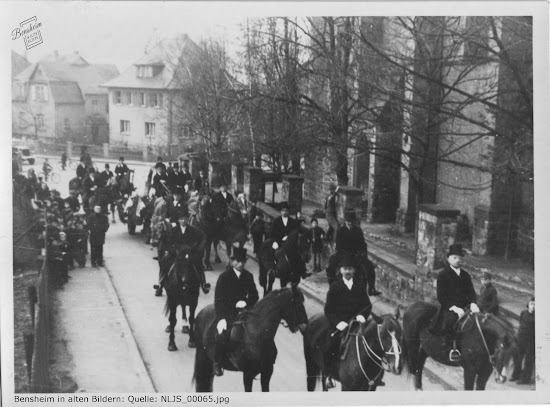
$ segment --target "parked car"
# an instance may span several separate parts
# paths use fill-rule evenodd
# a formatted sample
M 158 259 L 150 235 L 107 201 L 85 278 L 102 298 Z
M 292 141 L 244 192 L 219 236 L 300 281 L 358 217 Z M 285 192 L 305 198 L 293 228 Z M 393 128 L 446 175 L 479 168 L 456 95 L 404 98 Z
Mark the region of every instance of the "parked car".
M 21 156 L 23 162 L 27 162 L 28 164 L 33 165 L 36 161 L 34 156 L 31 151 L 30 148 L 24 145 L 18 145 L 12 147 L 12 155 L 16 154 Z

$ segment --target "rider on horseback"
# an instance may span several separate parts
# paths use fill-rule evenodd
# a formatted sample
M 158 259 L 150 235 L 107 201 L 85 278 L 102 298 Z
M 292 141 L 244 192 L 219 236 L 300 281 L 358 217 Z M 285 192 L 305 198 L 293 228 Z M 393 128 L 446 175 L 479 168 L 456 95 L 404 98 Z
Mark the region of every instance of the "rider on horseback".
M 130 171 L 128 167 L 124 162 L 124 157 L 120 156 L 119 162 L 115 168 L 116 179 L 117 183 L 122 177 L 123 176 Z
M 277 250 L 283 246 L 290 233 L 295 230 L 299 230 L 300 226 L 297 220 L 289 217 L 289 207 L 287 202 L 282 202 L 280 208 L 281 216 L 275 219 L 272 226 L 271 239 L 273 240 L 272 249 Z M 298 248 L 293 248 L 285 247 L 285 253 L 290 263 L 297 268 L 296 273 L 304 279 L 310 276 L 312 274 L 307 272 L 306 267 L 298 252 Z
M 259 297 L 252 274 L 243 267 L 247 259 L 246 254 L 246 249 L 242 248 L 235 248 L 231 259 L 231 263 L 219 277 L 216 285 L 214 305 L 216 313 L 216 329 L 217 329 L 214 362 L 214 374 L 218 376 L 224 375 L 222 365 L 233 322 L 241 311 L 255 305 Z
M 174 222 L 168 223 L 169 227 L 162 235 L 159 243 L 158 252 L 158 256 L 160 268 L 159 275 L 159 281 L 155 295 L 159 296 L 162 295 L 162 285 L 165 275 L 178 252 L 182 250 L 187 252 L 191 264 L 195 267 L 200 279 L 203 292 L 206 294 L 210 291 L 210 284 L 206 283 L 206 280 L 202 265 L 202 253 L 204 249 L 205 238 L 203 233 L 188 224 L 189 220 L 189 214 L 187 206 L 183 205 L 176 215 L 179 225 Z
M 335 388 L 332 376 L 339 353 L 339 349 L 342 333 L 348 326 L 348 321 L 355 317 L 356 321 L 361 323 L 365 323 L 371 312 L 372 306 L 366 288 L 366 283 L 362 280 L 354 280 L 355 270 L 355 263 L 353 258 L 348 254 L 343 256 L 340 266 L 340 273 L 342 277 L 337 279 L 330 287 L 328 292 L 324 311 L 332 329 L 330 338 L 328 351 L 325 356 L 326 364 L 325 370 L 328 374 L 326 385 L 327 388 Z
M 362 230 L 354 224 L 356 218 L 354 212 L 347 212 L 345 215 L 345 224 L 339 228 L 336 234 L 336 254 L 329 259 L 329 264 L 327 268 L 327 275 L 330 282 L 334 281 L 338 264 L 345 254 L 349 254 L 354 262 L 355 270 L 364 270 L 364 275 L 362 272 L 357 278 L 366 278 L 369 288 L 368 295 L 375 296 L 382 294 L 375 287 L 375 273 L 374 266 L 368 258 L 367 245 Z
M 461 245 L 454 244 L 449 247 L 449 251 L 447 255 L 448 263 L 444 269 L 439 274 L 437 280 L 437 298 L 441 305 L 440 309 L 432 321 L 432 324 L 429 330 L 432 335 L 445 335 L 447 339 L 453 338 L 453 348 L 449 354 L 450 361 L 459 361 L 461 356 L 460 352 L 456 348 L 456 340 L 454 327 L 459 318 L 464 315 L 464 308 L 469 307 L 470 311 L 475 313 L 480 311 L 476 303 L 477 296 L 470 275 L 460 268 L 460 262 L 464 253 Z

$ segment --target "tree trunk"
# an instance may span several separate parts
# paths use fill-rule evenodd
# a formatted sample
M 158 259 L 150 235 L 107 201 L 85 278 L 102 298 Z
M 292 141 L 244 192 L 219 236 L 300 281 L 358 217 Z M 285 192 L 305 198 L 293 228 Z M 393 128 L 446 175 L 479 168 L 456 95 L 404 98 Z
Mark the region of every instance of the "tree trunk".
M 339 153 L 336 156 L 336 165 L 335 172 L 336 170 L 337 181 L 338 185 L 348 185 L 348 180 L 349 182 L 348 175 L 347 171 L 348 169 L 348 163 L 347 156 Z

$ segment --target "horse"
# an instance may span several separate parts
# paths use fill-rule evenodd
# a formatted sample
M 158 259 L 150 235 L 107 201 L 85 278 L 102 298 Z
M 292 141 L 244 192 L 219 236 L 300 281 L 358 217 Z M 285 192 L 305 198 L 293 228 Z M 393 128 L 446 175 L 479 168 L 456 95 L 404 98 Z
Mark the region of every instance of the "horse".
M 294 256 L 288 254 L 291 253 L 300 257 L 301 261 L 305 264 L 309 263 L 311 256 L 311 241 L 305 232 L 300 228 L 289 233 L 288 237 L 282 244 L 281 249 L 274 253 L 272 247 L 273 239 L 268 239 L 262 244 L 259 257 L 260 269 L 260 276 L 259 278 L 260 284 L 264 289 L 264 295 L 272 291 L 273 285 L 275 278 L 279 278 L 281 287 L 286 287 L 289 282 L 296 283 L 300 282 L 301 275 L 296 271 L 297 267 L 290 259 Z
M 371 314 L 373 318 L 362 324 L 355 320 L 350 321 L 348 328 L 344 335 L 340 348 L 343 352 L 336 362 L 332 372 L 327 371 L 325 355 L 329 348 L 330 324 L 323 313 L 316 314 L 311 318 L 303 336 L 304 353 L 306 362 L 307 378 L 307 391 L 315 391 L 317 379 L 321 378 L 323 391 L 327 391 L 326 378 L 329 374 L 341 383 L 341 391 L 375 391 L 382 380 L 385 371 L 398 375 L 401 373 L 402 364 L 401 353 L 402 330 L 398 321 L 399 315 L 399 308 L 394 315 L 387 314 L 381 317 Z
M 134 187 L 133 180 L 134 170 L 130 170 L 121 176 L 116 178 L 111 178 L 109 185 L 110 185 L 111 189 L 111 211 L 113 214 L 113 223 L 115 222 L 114 215 L 114 209 L 116 205 L 118 213 L 119 218 L 123 224 L 127 222 L 127 215 L 123 203 L 124 199 L 130 197 L 136 188 Z
M 442 337 L 432 335 L 428 330 L 431 321 L 438 309 L 437 305 L 424 302 L 416 302 L 406 309 L 403 320 L 403 357 L 410 373 L 414 375 L 414 390 L 422 390 L 422 373 L 425 360 L 429 357 L 444 365 L 453 366 L 462 366 L 464 371 L 464 390 L 474 390 L 474 383 L 476 390 L 484 390 L 491 373 L 495 370 L 495 380 L 500 383 L 506 382 L 506 368 L 517 350 L 514 340 L 514 329 L 508 322 L 491 314 L 475 313 L 467 312 L 457 323 L 459 338 L 457 345 L 461 348 L 462 356 L 460 362 L 450 362 L 448 358 L 450 347 Z
M 82 180 L 76 176 L 69 181 L 69 191 L 71 192 L 75 192 L 77 197 L 82 194 Z
M 210 262 L 211 246 L 213 246 L 215 255 L 215 263 L 222 263 L 218 253 L 218 246 L 220 241 L 224 241 L 226 246 L 226 252 L 229 259 L 231 255 L 232 248 L 235 243 L 242 248 L 247 240 L 246 225 L 240 211 L 229 208 L 227 217 L 222 221 L 207 221 L 201 210 L 201 206 L 199 205 L 197 214 L 190 220 L 190 224 L 196 227 L 204 233 L 206 238 L 204 263 L 206 270 L 213 270 Z
M 188 252 L 184 250 L 178 250 L 172 262 L 162 262 L 162 267 L 166 269 L 163 279 L 161 283 L 167 294 L 167 298 L 165 306 L 165 315 L 169 317 L 169 324 L 165 331 L 169 333 L 169 338 L 168 351 L 175 351 L 178 349 L 175 343 L 175 339 L 174 328 L 176 324 L 176 313 L 178 305 L 182 307 L 182 318 L 184 322 L 182 333 L 189 333 L 189 339 L 188 346 L 194 349 L 195 345 L 194 333 L 195 317 L 195 313 L 198 303 L 200 280 L 198 272 L 190 260 Z M 189 306 L 189 326 L 185 322 L 187 321 L 186 306 Z M 158 263 L 161 264 L 160 258 Z
M 284 318 L 291 332 L 295 333 L 299 329 L 304 330 L 308 320 L 304 304 L 304 295 L 294 284 L 292 287 L 274 291 L 257 302 L 255 306 L 250 310 L 243 312 L 242 337 L 230 343 L 227 357 L 223 364 L 225 370 L 243 372 L 244 387 L 246 392 L 251 392 L 253 380 L 257 375 L 261 373 L 261 387 L 264 392 L 269 391 L 269 386 L 277 354 L 277 350 L 274 340 L 278 327 Z M 195 336 L 197 343 L 193 379 L 195 383 L 197 392 L 213 392 L 213 366 L 216 328 L 215 324 L 216 318 L 214 305 L 210 304 L 199 312 L 196 319 L 195 328 Z
M 136 195 L 128 197 L 128 198 L 124 206 L 125 218 L 127 223 L 128 233 L 131 235 L 135 234 L 136 225 L 143 225 L 142 233 L 145 233 L 146 239 L 146 243 L 149 244 L 151 237 L 151 217 L 153 209 L 153 202 L 147 197 L 141 197 Z

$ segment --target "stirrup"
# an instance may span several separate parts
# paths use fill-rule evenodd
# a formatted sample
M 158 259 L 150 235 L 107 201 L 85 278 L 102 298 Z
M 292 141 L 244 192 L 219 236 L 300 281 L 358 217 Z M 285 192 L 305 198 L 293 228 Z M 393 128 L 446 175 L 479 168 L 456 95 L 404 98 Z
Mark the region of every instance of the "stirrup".
M 453 348 L 449 353 L 449 360 L 452 362 L 460 362 L 461 360 L 461 354 L 459 350 L 455 348 Z
M 334 382 L 331 376 L 327 376 L 325 383 L 325 385 L 327 389 L 331 389 L 336 387 Z

